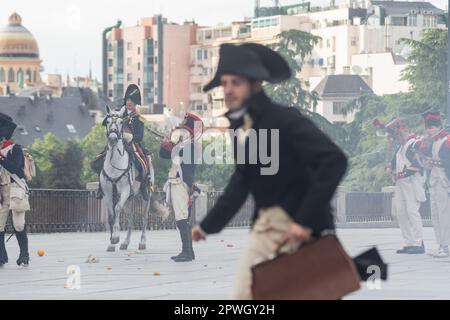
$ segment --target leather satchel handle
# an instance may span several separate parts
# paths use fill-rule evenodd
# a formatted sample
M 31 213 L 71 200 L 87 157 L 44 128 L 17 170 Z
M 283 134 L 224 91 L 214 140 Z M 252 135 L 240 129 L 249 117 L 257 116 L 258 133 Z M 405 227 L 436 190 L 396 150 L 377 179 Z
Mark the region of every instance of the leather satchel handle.
M 307 241 L 301 242 L 300 246 L 301 245 L 311 243 L 319 239 L 328 235 L 331 235 L 336 236 L 336 234 L 334 230 L 325 230 L 323 231 L 322 231 L 319 237 L 315 237 L 311 236 L 311 238 Z M 279 255 L 282 248 L 289 242 L 287 238 L 285 238 L 277 247 L 275 251 L 275 256 L 277 256 Z

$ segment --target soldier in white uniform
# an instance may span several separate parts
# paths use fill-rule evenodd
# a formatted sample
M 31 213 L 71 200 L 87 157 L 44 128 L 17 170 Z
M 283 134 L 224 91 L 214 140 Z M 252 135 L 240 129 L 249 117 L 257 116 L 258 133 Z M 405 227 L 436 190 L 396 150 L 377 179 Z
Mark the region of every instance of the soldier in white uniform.
M 395 211 L 405 244 L 402 249 L 397 250 L 397 254 L 423 254 L 425 251 L 423 240 L 423 228 L 421 216 L 419 210 L 422 202 L 426 202 L 424 170 L 418 159 L 415 149 L 419 140 L 417 136 L 409 133 L 403 120 L 399 118 L 395 118 L 387 124 L 383 126 L 390 138 L 395 140 L 398 143 L 399 147 L 391 164 L 387 169 L 388 174 L 392 176 L 396 184 L 395 199 Z
M 182 244 L 182 252 L 176 256 L 170 257 L 176 262 L 187 262 L 195 259 L 195 255 L 192 244 L 191 229 L 192 229 L 190 212 L 192 208 L 192 198 L 196 189 L 194 180 L 196 165 L 194 160 L 195 154 L 196 142 L 202 134 L 203 124 L 200 118 L 191 113 L 187 113 L 182 123 L 173 131 L 169 137 L 162 141 L 160 152 L 161 157 L 167 159 L 171 159 L 172 163 L 164 189 L 166 193 L 166 202 L 170 205 L 175 215 L 176 224 L 179 231 Z
M 434 257 L 439 258 L 444 258 L 449 257 L 450 231 L 450 143 L 450 139 L 449 135 L 442 125 L 440 112 L 428 112 L 423 115 L 428 136 L 421 141 L 420 148 L 426 168 L 430 170 L 428 182 L 431 200 L 431 213 L 433 225 L 437 242 L 439 246 L 438 250 Z

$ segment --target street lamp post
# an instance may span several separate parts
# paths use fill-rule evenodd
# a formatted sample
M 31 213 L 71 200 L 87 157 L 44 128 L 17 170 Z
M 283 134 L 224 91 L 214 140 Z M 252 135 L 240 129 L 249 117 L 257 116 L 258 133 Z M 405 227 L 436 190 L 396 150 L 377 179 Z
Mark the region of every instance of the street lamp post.
M 121 25 L 121 20 L 118 20 L 116 24 L 116 25 L 106 28 L 102 33 L 102 51 L 103 59 L 102 64 L 103 62 L 102 79 L 102 88 L 103 94 L 106 98 L 107 96 L 107 86 L 108 82 L 107 75 L 107 66 L 108 68 L 107 61 L 107 35 L 111 30 L 115 28 L 119 28 Z

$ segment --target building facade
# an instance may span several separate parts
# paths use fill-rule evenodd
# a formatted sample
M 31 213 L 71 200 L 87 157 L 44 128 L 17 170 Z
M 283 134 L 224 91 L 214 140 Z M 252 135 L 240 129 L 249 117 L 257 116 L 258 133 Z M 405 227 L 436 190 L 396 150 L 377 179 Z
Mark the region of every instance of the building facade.
M 181 25 L 170 23 L 160 15 L 142 19 L 137 26 L 116 28 L 110 32 L 107 45 L 107 82 L 107 96 L 118 104 L 121 104 L 124 93 L 128 85 L 133 83 L 139 86 L 142 94 L 142 104 L 148 113 L 162 112 L 161 108 L 162 104 L 177 114 L 185 112 L 189 102 L 189 78 L 190 46 L 194 44 L 197 26 L 191 22 Z

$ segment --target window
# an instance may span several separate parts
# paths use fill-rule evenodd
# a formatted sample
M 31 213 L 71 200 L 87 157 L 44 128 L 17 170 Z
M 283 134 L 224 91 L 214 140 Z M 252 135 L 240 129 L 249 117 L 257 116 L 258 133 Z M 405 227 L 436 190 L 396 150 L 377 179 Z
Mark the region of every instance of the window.
M 8 72 L 8 82 L 15 82 L 15 74 L 13 69 L 11 67 Z
M 203 50 L 203 59 L 206 60 L 208 59 L 208 51 L 207 50 Z
M 108 51 L 112 51 L 113 50 L 112 45 L 110 42 L 108 45 Z
M 17 73 L 17 82 L 19 83 L 23 83 L 23 72 L 21 68 L 20 67 Z
M 158 57 L 156 56 L 154 57 L 155 63 L 156 65 L 158 62 Z
M 197 60 L 202 60 L 202 51 L 203 50 L 199 49 L 197 51 Z
M 138 66 L 138 71 L 140 71 L 141 67 L 141 63 L 139 61 Z
M 113 96 L 113 91 L 112 90 L 108 90 L 108 97 L 112 98 Z
M 430 28 L 431 27 L 435 27 L 437 23 L 436 21 L 436 17 L 434 16 L 428 15 L 424 15 L 423 18 L 423 26 L 426 27 Z
M 138 55 L 140 55 L 140 49 L 142 48 L 138 47 Z
M 28 135 L 28 132 L 25 127 L 21 126 L 18 126 L 19 133 L 22 135 Z
M 138 78 L 138 86 L 142 85 L 141 84 L 141 80 L 142 79 Z
M 333 102 L 333 114 L 336 115 L 343 115 L 343 111 L 347 103 L 348 102 Z
M 112 82 L 113 81 L 113 77 L 112 74 L 109 74 L 108 77 L 108 82 Z
M 351 40 L 351 46 L 357 46 L 358 37 L 352 37 Z
M 407 17 L 398 17 L 392 16 L 390 19 L 391 25 L 398 26 L 406 26 L 407 24 Z
M 132 65 L 132 58 L 127 58 L 127 65 L 130 66 Z
M 73 133 L 73 134 L 77 133 L 77 132 L 73 124 L 66 124 L 66 127 L 69 132 L 69 133 Z
M 132 48 L 132 43 L 131 42 L 127 42 L 127 50 L 131 50 Z
M 3 68 L 0 68 L 0 82 L 5 82 L 5 72 Z
M 32 79 L 31 71 L 32 70 L 28 69 L 26 71 L 26 81 L 31 81 Z
M 127 81 L 132 81 L 132 75 L 133 74 L 129 73 L 127 75 Z
M 409 16 L 408 17 L 408 26 L 417 26 L 417 15 L 411 15 Z
M 147 63 L 150 65 L 152 65 L 154 61 L 153 57 L 148 57 L 147 59 Z
M 113 66 L 113 59 L 108 59 L 108 66 L 111 67 Z

